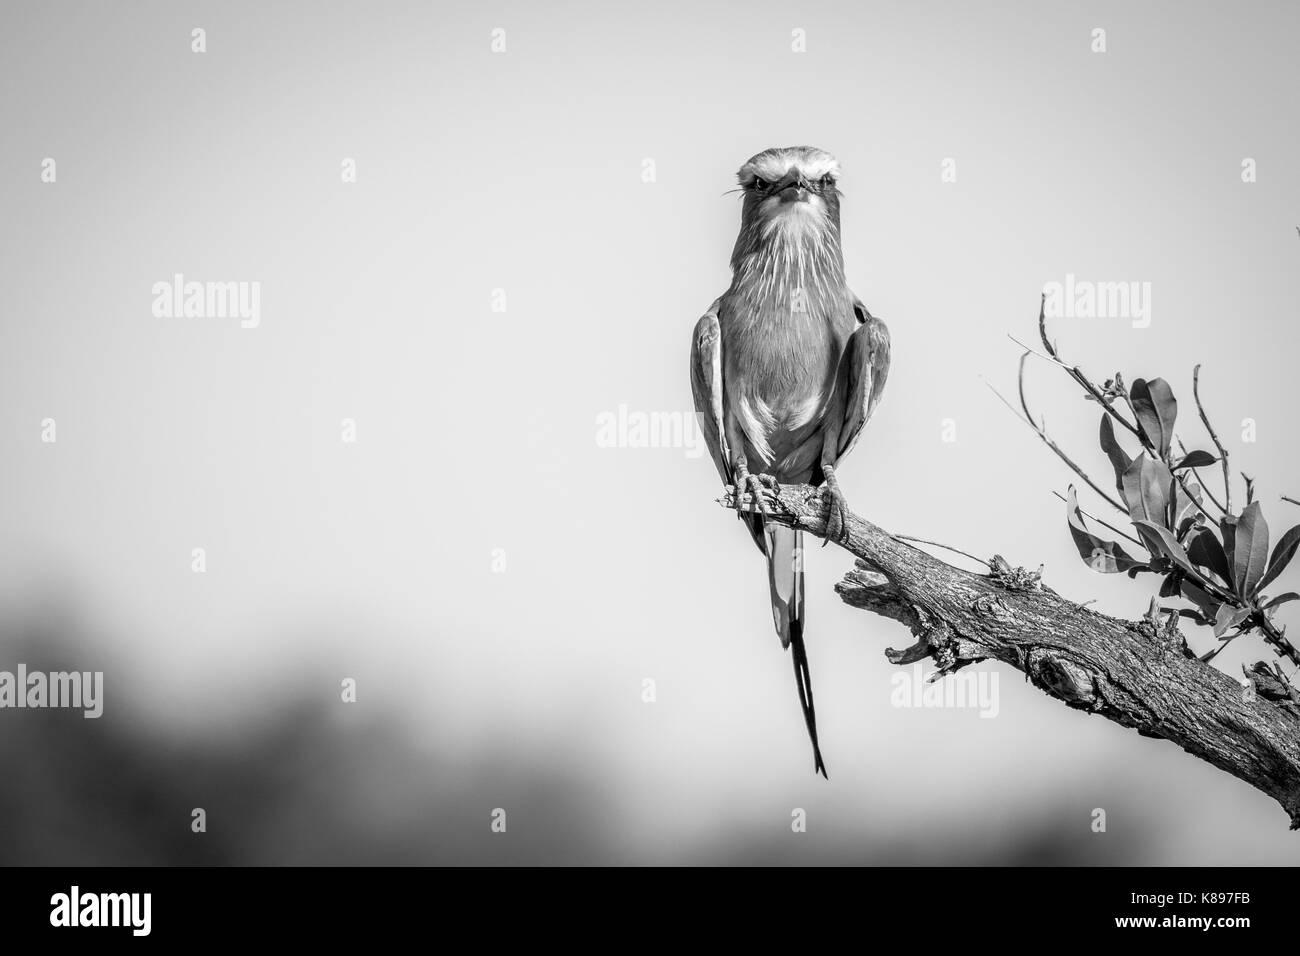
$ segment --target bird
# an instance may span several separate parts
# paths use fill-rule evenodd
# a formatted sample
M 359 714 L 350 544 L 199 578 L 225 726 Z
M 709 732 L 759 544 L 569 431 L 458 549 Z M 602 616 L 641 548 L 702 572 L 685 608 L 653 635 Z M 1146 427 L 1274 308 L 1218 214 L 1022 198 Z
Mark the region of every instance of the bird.
M 890 366 L 889 328 L 847 287 L 841 242 L 839 161 L 823 149 L 801 146 L 769 148 L 742 164 L 736 176 L 743 199 L 739 232 L 730 258 L 731 284 L 694 326 L 689 374 L 695 409 L 707 447 L 724 484 L 733 488 L 738 510 L 743 492 L 750 491 L 757 510 L 741 510 L 739 516 L 766 560 L 773 622 L 783 649 L 791 652 L 800 704 L 814 754 L 814 772 L 829 778 L 819 745 L 811 677 L 806 647 L 802 532 L 773 521 L 761 493 L 786 483 L 818 485 L 829 502 L 826 540 L 846 539 L 849 511 L 836 472 L 880 402 Z

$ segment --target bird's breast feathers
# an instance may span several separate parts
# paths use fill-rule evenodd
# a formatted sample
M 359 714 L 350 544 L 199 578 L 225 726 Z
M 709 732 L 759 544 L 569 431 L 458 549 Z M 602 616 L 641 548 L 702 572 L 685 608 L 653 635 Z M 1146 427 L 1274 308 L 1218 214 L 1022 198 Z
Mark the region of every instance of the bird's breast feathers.
M 743 289 L 723 297 L 719 317 L 722 330 L 725 398 L 754 452 L 768 469 L 794 454 L 814 436 L 832 396 L 839 359 L 853 323 L 851 297 L 810 295 L 801 300 L 775 295 L 760 296 L 746 295 Z

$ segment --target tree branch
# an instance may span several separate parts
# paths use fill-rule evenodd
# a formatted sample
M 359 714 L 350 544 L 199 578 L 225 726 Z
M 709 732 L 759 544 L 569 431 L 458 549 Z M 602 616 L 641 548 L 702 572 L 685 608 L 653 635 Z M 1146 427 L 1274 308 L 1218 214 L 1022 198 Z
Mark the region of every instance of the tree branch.
M 1197 364 L 1193 372 L 1193 393 L 1199 416 L 1220 455 L 1225 493 L 1225 504 L 1221 507 L 1226 514 L 1231 514 L 1231 484 L 1229 460 L 1228 452 L 1220 440 L 1210 421 L 1202 403 L 1199 392 L 1199 376 L 1201 365 Z
M 1023 672 L 1034 685 L 1071 707 L 1099 715 L 1146 736 L 1170 740 L 1189 753 L 1233 775 L 1280 802 L 1296 829 L 1300 822 L 1300 695 L 1267 672 L 1247 671 L 1251 686 L 1244 686 L 1190 652 L 1173 616 L 1158 626 L 1150 620 L 1125 621 L 1092 611 L 1037 584 L 1034 575 L 976 574 L 952 567 L 851 514 L 843 547 L 859 559 L 835 589 L 845 602 L 904 624 L 917 641 L 905 650 L 885 650 L 891 663 L 908 664 L 930 657 L 944 675 L 981 660 L 997 659 Z M 763 494 L 773 520 L 824 538 L 826 505 L 818 489 L 799 484 Z M 729 508 L 738 507 L 731 489 L 718 502 Z M 740 510 L 754 510 L 751 494 L 740 498 Z

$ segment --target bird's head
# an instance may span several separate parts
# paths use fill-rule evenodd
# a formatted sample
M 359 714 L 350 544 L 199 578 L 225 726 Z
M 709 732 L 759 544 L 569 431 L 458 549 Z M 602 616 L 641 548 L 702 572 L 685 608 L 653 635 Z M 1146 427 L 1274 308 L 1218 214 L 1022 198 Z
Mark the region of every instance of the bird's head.
M 780 235 L 790 238 L 803 237 L 815 240 L 832 231 L 837 233 L 839 224 L 839 193 L 837 187 L 840 171 L 838 161 L 830 154 L 814 147 L 800 146 L 767 149 L 750 158 L 738 171 L 738 182 L 744 194 L 742 229 L 751 228 L 764 240 Z

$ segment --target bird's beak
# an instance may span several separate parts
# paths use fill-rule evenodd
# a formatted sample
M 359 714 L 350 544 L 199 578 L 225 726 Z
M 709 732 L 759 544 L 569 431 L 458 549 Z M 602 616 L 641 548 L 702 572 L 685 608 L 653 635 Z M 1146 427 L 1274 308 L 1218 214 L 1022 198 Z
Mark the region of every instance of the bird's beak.
M 811 195 L 807 182 L 800 177 L 790 175 L 783 182 L 779 194 L 782 203 L 797 202 L 808 202 Z

